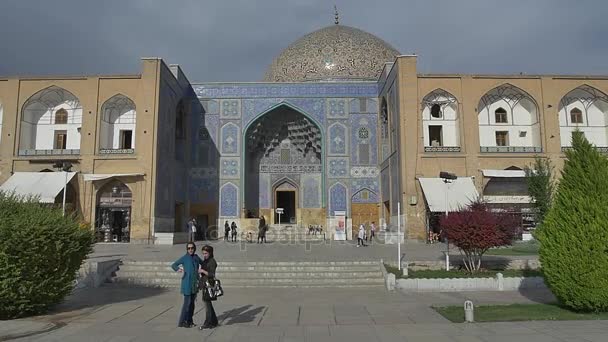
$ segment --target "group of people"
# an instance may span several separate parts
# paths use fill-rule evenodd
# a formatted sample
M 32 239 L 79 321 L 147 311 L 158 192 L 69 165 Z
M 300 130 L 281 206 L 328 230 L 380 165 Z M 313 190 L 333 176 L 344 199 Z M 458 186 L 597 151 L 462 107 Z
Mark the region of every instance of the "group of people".
M 375 233 L 376 229 L 375 222 L 370 223 L 370 230 L 369 228 L 370 233 L 368 237 L 365 225 L 364 223 L 361 223 L 359 227 L 357 238 L 357 247 L 364 246 L 368 246 L 364 243 L 369 240 L 370 244 L 371 244 L 374 237 L 375 237 Z
M 224 241 L 228 241 L 235 242 L 237 241 L 237 226 L 235 222 L 234 221 L 229 225 L 228 221 L 225 221 L 224 230 Z
M 181 281 L 181 287 L 180 291 L 184 298 L 182 307 L 178 323 L 178 327 L 187 328 L 191 328 L 195 326 L 193 319 L 196 298 L 199 291 L 199 283 L 206 284 L 215 278 L 217 264 L 215 260 L 212 246 L 206 245 L 202 248 L 202 260 L 196 253 L 196 244 L 191 241 L 187 243 L 187 253 L 172 264 L 172 269 L 183 274 Z M 203 301 L 206 307 L 206 318 L 203 324 L 199 329 L 212 329 L 218 326 L 219 323 L 212 303 L 212 299 L 203 295 Z

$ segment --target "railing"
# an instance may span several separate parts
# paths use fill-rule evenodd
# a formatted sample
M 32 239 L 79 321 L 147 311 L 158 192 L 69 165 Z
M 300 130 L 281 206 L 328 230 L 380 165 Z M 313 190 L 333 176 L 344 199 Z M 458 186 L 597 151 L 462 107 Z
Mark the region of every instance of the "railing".
M 424 148 L 424 152 L 430 152 L 432 153 L 437 152 L 441 153 L 452 152 L 461 152 L 461 147 L 459 146 L 425 146 Z
M 530 146 L 480 146 L 480 153 L 542 153 L 542 147 Z
M 132 154 L 134 153 L 134 149 L 100 149 L 99 152 L 99 154 Z
M 19 149 L 19 156 L 39 156 L 60 155 L 80 155 L 80 149 Z
M 606 154 L 608 154 L 608 147 L 603 147 L 605 146 L 599 147 L 600 146 L 595 146 L 595 148 L 598 152 Z M 561 147 L 561 151 L 564 152 L 574 149 L 571 147 Z

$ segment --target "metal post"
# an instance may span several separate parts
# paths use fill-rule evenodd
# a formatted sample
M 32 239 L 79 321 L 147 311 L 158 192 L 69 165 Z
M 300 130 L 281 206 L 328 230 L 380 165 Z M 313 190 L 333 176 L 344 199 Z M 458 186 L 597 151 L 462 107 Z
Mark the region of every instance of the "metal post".
M 398 214 L 397 218 L 398 222 L 398 226 L 397 239 L 398 239 L 397 243 L 398 247 L 398 268 L 401 272 L 401 252 L 400 229 L 401 231 L 400 218 L 401 213 L 400 210 L 400 202 L 397 203 L 398 209 Z
M 448 217 L 449 213 L 449 205 L 448 198 L 449 186 L 450 182 L 446 180 L 445 179 L 446 189 L 445 193 L 446 203 L 445 214 L 446 218 Z M 450 265 L 449 246 L 449 240 L 446 234 L 446 239 L 447 249 L 445 254 L 446 270 L 447 271 L 451 270 L 450 269 Z
M 63 195 L 62 212 L 62 216 L 65 216 L 65 209 L 67 184 L 68 175 L 67 171 L 64 170 L 65 179 L 64 182 Z

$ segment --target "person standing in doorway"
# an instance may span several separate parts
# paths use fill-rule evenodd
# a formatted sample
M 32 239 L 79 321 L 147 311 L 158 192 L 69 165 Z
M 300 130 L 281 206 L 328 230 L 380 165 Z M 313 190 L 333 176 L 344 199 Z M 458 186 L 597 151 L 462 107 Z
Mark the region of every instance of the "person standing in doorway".
M 376 229 L 375 222 L 372 222 L 370 226 L 370 245 L 371 243 L 372 242 L 374 237 L 375 237 L 375 233 Z
M 187 253 L 172 264 L 172 270 L 183 273 L 181 281 L 181 286 L 180 291 L 184 298 L 184 299 L 177 327 L 190 328 L 196 325 L 193 322 L 193 317 L 196 297 L 198 290 L 198 271 L 202 261 L 196 253 L 196 247 L 193 241 L 187 244 Z
M 357 248 L 361 246 L 359 245 L 366 246 L 364 242 L 365 236 L 365 228 L 363 224 L 362 223 L 359 227 L 357 244 Z
M 230 226 L 228 222 L 229 221 L 225 221 L 224 230 L 224 241 L 228 241 L 229 240 Z
M 215 275 L 217 264 L 214 258 L 213 246 L 205 245 L 202 249 L 203 260 L 200 267 L 199 272 L 202 276 L 202 281 L 205 283 L 213 282 Z M 206 318 L 203 325 L 199 329 L 212 329 L 218 326 L 218 319 L 215 312 L 211 299 L 207 297 L 203 294 L 203 300 L 205 304 L 206 308 Z
M 232 242 L 236 242 L 237 232 L 237 226 L 235 222 L 233 221 L 231 225 L 231 240 Z

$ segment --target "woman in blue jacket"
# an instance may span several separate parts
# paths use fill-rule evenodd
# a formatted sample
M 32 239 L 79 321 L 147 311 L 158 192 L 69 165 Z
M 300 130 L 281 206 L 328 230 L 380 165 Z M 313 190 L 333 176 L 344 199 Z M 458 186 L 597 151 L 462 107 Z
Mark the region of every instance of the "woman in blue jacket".
M 198 282 L 199 266 L 201 265 L 202 261 L 196 253 L 195 255 L 196 247 L 192 241 L 187 244 L 187 253 L 175 262 L 171 266 L 175 271 L 183 273 L 181 283 L 181 293 L 184 297 L 184 300 L 178 324 L 178 327 L 190 328 L 194 326 L 193 317 L 196 297 L 198 290 Z

